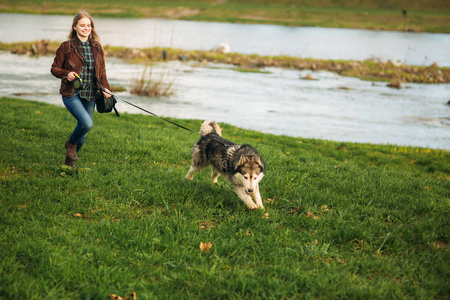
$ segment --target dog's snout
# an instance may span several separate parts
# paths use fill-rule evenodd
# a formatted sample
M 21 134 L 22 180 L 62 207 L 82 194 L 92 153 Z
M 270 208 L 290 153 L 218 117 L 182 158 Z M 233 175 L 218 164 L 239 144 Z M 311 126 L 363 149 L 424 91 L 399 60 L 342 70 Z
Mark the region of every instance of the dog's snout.
M 252 189 L 247 189 L 247 193 L 250 194 L 255 190 Z

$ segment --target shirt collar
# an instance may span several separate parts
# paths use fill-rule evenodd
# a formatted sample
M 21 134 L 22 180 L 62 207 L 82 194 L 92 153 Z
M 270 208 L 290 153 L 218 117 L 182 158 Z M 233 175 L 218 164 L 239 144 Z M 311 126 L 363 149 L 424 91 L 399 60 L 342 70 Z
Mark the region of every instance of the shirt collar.
M 86 46 L 90 45 L 90 40 L 89 37 L 86 41 L 86 42 L 81 41 L 77 36 L 77 38 L 81 46 Z

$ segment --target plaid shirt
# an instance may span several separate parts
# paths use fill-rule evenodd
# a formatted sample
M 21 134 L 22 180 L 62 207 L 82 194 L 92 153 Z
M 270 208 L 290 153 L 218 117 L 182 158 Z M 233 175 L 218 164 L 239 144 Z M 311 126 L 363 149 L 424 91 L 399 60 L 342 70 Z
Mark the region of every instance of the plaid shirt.
M 85 42 L 80 41 L 81 45 L 81 50 L 83 53 L 85 64 L 83 64 L 82 70 L 80 76 L 82 80 L 84 85 L 83 89 L 79 91 L 75 91 L 75 93 L 78 93 L 80 97 L 85 99 L 88 101 L 95 101 L 96 90 L 89 85 L 96 85 L 94 77 L 94 59 L 89 39 Z

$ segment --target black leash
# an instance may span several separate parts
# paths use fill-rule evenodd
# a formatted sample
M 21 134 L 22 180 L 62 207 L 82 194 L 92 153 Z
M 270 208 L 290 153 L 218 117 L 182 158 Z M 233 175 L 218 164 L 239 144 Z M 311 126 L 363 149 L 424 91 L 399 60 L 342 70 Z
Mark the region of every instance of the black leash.
M 151 115 L 161 119 L 171 124 L 188 131 L 192 133 L 196 134 L 221 144 L 228 146 L 230 145 L 226 143 L 209 136 L 201 135 L 201 134 L 181 125 L 162 117 L 150 111 L 136 105 L 124 99 L 114 95 L 111 93 L 107 91 L 102 88 L 99 88 L 92 85 L 88 85 L 94 88 L 112 96 L 114 96 L 114 98 L 134 107 L 139 109 Z
M 157 115 L 152 112 L 138 106 L 126 100 L 125 100 L 113 95 L 110 93 L 104 90 L 101 90 L 104 92 L 110 95 L 115 97 L 117 99 L 132 106 L 141 110 L 151 115 L 159 118 L 171 124 L 188 131 L 198 134 L 192 130 L 176 123 Z

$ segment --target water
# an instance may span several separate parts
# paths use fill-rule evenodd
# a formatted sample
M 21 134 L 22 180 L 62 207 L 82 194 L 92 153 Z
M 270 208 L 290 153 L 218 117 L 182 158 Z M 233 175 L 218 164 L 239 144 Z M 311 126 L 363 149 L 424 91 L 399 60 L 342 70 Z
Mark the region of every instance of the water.
M 152 98 L 131 96 L 128 92 L 117 93 L 117 95 L 162 116 L 204 120 L 209 119 L 263 132 L 293 136 L 318 138 L 330 140 L 418 146 L 450 150 L 450 107 L 446 103 L 450 98 L 450 84 L 436 85 L 407 84 L 405 88 L 398 90 L 386 87 L 386 83 L 372 83 L 353 78 L 343 77 L 327 72 L 302 72 L 272 68 L 265 69 L 271 74 L 243 73 L 228 69 L 230 66 L 208 64 L 200 66 L 196 63 L 172 62 L 168 64 L 160 64 L 154 67 L 153 72 L 162 72 L 167 71 L 171 74 L 169 80 L 176 80 L 176 94 L 168 98 Z M 0 52 L 0 95 L 36 100 L 58 105 L 62 105 L 61 97 L 58 92 L 60 81 L 49 73 L 53 57 L 32 58 Z M 131 80 L 137 78 L 142 74 L 143 66 L 126 64 L 117 59 L 109 58 L 107 62 L 107 71 L 110 84 L 129 88 Z M 141 111 L 124 103 L 118 102 L 119 112 L 142 113 Z M 308 73 L 319 80 L 312 81 L 299 79 Z
M 103 44 L 141 48 L 155 46 L 188 49 L 210 50 L 223 42 L 229 44 L 232 52 L 266 55 L 284 55 L 325 59 L 363 60 L 373 58 L 384 60 L 398 61 L 412 65 L 429 65 L 436 62 L 439 66 L 450 66 L 450 56 L 447 51 L 450 47 L 450 34 L 441 34 L 398 32 L 345 29 L 302 27 L 293 27 L 251 24 L 236 24 L 154 19 L 127 19 L 95 18 L 95 25 Z M 30 41 L 45 39 L 62 41 L 67 38 L 73 16 L 13 14 L 0 14 L 0 41 L 5 42 Z

